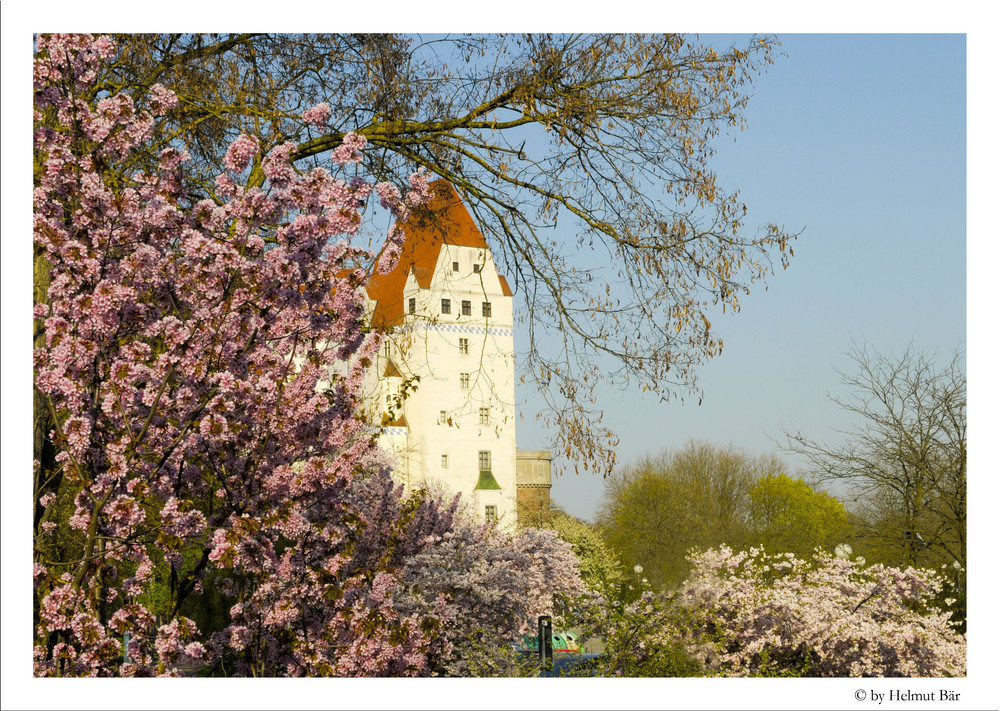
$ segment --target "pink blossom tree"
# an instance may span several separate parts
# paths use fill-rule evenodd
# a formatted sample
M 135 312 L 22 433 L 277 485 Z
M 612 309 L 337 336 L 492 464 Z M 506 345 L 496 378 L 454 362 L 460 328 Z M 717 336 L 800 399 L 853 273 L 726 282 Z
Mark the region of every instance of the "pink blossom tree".
M 521 635 L 536 634 L 538 616 L 549 615 L 559 620 L 585 588 L 578 571 L 579 562 L 571 547 L 553 531 L 530 528 L 509 532 L 488 524 L 475 523 L 466 515 L 449 531 L 435 538 L 422 552 L 413 557 L 403 578 L 410 590 L 420 591 L 407 599 L 400 609 L 410 614 L 428 615 L 432 602 L 443 596 L 453 612 L 440 631 L 451 647 L 451 653 L 440 656 L 435 663 L 436 673 L 455 676 L 515 676 L 521 673 L 521 660 L 514 651 Z
M 735 676 L 904 676 L 923 677 L 964 676 L 966 672 L 966 638 L 956 631 L 950 613 L 932 603 L 942 590 L 943 578 L 931 570 L 870 565 L 819 552 L 809 561 L 788 553 L 769 555 L 759 548 L 738 553 L 724 546 L 691 555 L 692 574 L 677 592 L 678 619 L 695 658 L 721 674 Z
M 450 641 L 435 632 L 455 614 L 443 595 L 431 597 L 419 611 L 402 613 L 395 600 L 405 592 L 406 561 L 451 527 L 455 508 L 417 492 L 405 497 L 379 461 L 373 437 L 357 414 L 360 377 L 382 337 L 365 328 L 363 289 L 372 255 L 351 244 L 373 190 L 398 223 L 426 196 L 426 179 L 416 174 L 406 197 L 392 187 L 342 180 L 322 168 L 299 174 L 288 161 L 296 146 L 286 142 L 263 156 L 256 138 L 242 134 L 231 144 L 209 200 L 193 200 L 185 174 L 185 150 L 163 145 L 158 170 L 126 174 L 131 154 L 149 143 L 154 116 L 178 102 L 170 90 L 155 84 L 145 95 L 94 95 L 90 88 L 101 63 L 115 54 L 110 40 L 81 34 L 36 37 L 34 243 L 51 279 L 35 306 L 34 388 L 55 426 L 46 435 L 53 461 L 35 461 L 36 674 L 43 675 L 177 674 L 184 664 L 213 664 L 225 674 L 425 674 L 430 657 L 450 652 Z M 357 161 L 365 139 L 351 137 L 332 158 L 341 164 Z M 199 624 L 194 618 L 209 597 L 224 607 L 222 615 Z M 244 186 L 251 164 L 267 177 L 261 187 Z M 392 248 L 374 269 L 392 268 Z M 395 227 L 388 236 L 390 248 L 402 235 Z M 322 120 L 319 106 L 306 119 Z

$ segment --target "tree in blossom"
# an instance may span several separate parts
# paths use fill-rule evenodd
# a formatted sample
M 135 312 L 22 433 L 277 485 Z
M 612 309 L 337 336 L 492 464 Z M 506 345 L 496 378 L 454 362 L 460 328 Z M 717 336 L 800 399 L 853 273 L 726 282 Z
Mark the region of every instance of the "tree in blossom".
M 693 573 L 677 592 L 678 628 L 686 630 L 685 636 L 696 659 L 726 676 L 815 676 L 820 677 L 881 676 L 934 677 L 966 675 L 966 638 L 957 633 L 949 612 L 933 604 L 945 581 L 931 570 L 870 565 L 819 552 L 809 561 L 790 553 L 768 554 L 761 549 L 739 552 L 723 547 L 691 555 Z
M 537 632 L 537 617 L 548 614 L 558 620 L 575 598 L 584 592 L 585 587 L 578 571 L 578 560 L 569 544 L 559 538 L 554 531 L 529 528 L 510 533 L 493 525 L 474 522 L 470 516 L 465 516 L 453 529 L 437 537 L 420 553 L 413 557 L 403 578 L 411 590 L 421 591 L 400 608 L 410 614 L 428 614 L 431 602 L 443 597 L 449 601 L 453 614 L 442 627 L 442 634 L 452 648 L 452 653 L 439 658 L 436 665 L 438 673 L 456 676 L 510 676 L 519 674 L 519 659 L 514 653 L 519 636 Z
M 35 258 L 45 262 L 47 283 L 35 296 L 35 396 L 51 417 L 43 448 L 53 455 L 35 460 L 36 675 L 176 675 L 181 664 L 206 664 L 236 674 L 425 674 L 430 657 L 451 651 L 438 629 L 455 614 L 443 596 L 432 596 L 414 613 L 401 613 L 396 600 L 405 592 L 404 563 L 451 527 L 455 508 L 417 491 L 405 496 L 380 463 L 372 434 L 356 414 L 362 371 L 379 346 L 381 335 L 365 331 L 363 287 L 372 255 L 351 244 L 372 194 L 400 221 L 426 196 L 426 179 L 416 174 L 405 197 L 392 187 L 343 180 L 321 167 L 299 174 L 288 162 L 296 147 L 287 142 L 262 155 L 256 138 L 242 134 L 231 144 L 212 190 L 217 199 L 192 200 L 185 172 L 186 151 L 175 145 L 162 145 L 157 169 L 127 174 L 133 152 L 148 149 L 155 116 L 177 103 L 174 93 L 157 84 L 141 95 L 91 91 L 101 62 L 115 55 L 113 42 L 87 35 L 44 35 L 36 38 L 34 124 L 36 171 L 34 227 Z M 366 141 L 351 137 L 331 157 L 335 164 L 356 162 Z M 262 186 L 244 186 L 251 163 L 266 176 Z M 209 600 L 224 610 L 221 619 L 200 614 Z M 392 268 L 392 248 L 374 269 Z M 390 246 L 402 237 L 396 227 L 388 235 Z
M 672 676 L 941 677 L 966 675 L 966 640 L 950 612 L 937 606 L 947 579 L 931 570 L 870 565 L 817 552 L 810 561 L 790 553 L 768 554 L 761 549 L 737 552 L 725 546 L 691 554 L 692 574 L 677 590 L 664 594 L 647 591 L 635 602 L 609 601 L 595 596 L 580 606 L 576 622 L 586 630 L 586 636 L 601 636 L 606 650 L 594 664 L 597 673 L 608 676 Z M 945 598 L 945 607 L 956 602 Z
M 563 511 L 553 510 L 544 526 L 555 531 L 561 539 L 569 543 L 579 562 L 578 566 L 579 574 L 588 589 L 610 598 L 618 598 L 627 586 L 629 578 L 625 575 L 623 566 L 618 556 L 605 542 L 595 527 L 572 516 Z

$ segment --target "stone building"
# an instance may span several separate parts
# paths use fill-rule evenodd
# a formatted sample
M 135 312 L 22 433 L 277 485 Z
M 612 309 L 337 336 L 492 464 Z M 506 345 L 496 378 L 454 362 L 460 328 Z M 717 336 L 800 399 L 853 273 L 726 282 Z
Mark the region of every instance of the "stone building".
M 548 521 L 551 511 L 550 493 L 552 482 L 551 466 L 552 456 L 550 452 L 539 450 L 524 450 L 518 449 L 516 455 L 516 478 L 518 519 L 523 525 L 541 527 Z
M 395 471 L 406 486 L 438 486 L 463 495 L 481 519 L 501 521 L 506 527 L 517 524 L 519 503 L 526 501 L 547 507 L 551 457 L 544 452 L 517 453 L 515 431 L 513 297 L 505 277 L 498 272 L 488 245 L 453 186 L 445 180 L 431 183 L 433 197 L 429 204 L 416 210 L 404 227 L 405 238 L 398 264 L 390 274 L 374 276 L 368 287 L 369 315 L 373 325 L 387 328 L 390 334 L 366 382 L 366 412 L 371 421 L 386 425 L 379 443 L 395 457 Z

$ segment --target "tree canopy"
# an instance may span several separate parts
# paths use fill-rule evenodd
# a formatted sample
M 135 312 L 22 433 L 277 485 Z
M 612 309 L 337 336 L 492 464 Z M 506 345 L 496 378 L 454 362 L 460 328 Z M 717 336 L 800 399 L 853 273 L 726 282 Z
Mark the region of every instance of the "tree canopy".
M 842 503 L 825 492 L 816 491 L 801 479 L 793 479 L 783 474 L 765 476 L 758 481 L 749 492 L 750 502 L 750 525 L 753 532 L 753 542 L 772 552 L 791 552 L 807 558 L 817 546 L 832 552 L 838 543 L 844 542 L 850 530 L 847 513 Z
M 776 39 L 756 36 L 744 47 L 714 49 L 689 36 L 636 34 L 435 36 L 368 34 L 161 34 L 114 36 L 117 49 L 88 90 L 90 97 L 132 94 L 140 101 L 157 82 L 171 87 L 179 102 L 155 120 L 149 149 L 117 167 L 122 174 L 152 162 L 163 146 L 182 145 L 193 157 L 185 167 L 195 197 L 223 200 L 213 180 L 230 141 L 242 133 L 258 137 L 262 150 L 251 166 L 248 187 L 264 181 L 262 155 L 289 140 L 297 145 L 289 160 L 300 170 L 327 164 L 348 135 L 363 136 L 369 146 L 353 169 L 357 175 L 403 186 L 415 167 L 452 182 L 476 217 L 523 303 L 531 347 L 521 366 L 525 379 L 536 383 L 549 408 L 544 418 L 555 430 L 555 450 L 584 466 L 608 472 L 613 464 L 615 435 L 601 426 L 593 387 L 603 379 L 652 391 L 666 398 L 696 390 L 697 365 L 723 349 L 709 319 L 715 308 L 738 310 L 740 296 L 772 272 L 772 258 L 787 266 L 792 234 L 776 223 L 747 224 L 748 209 L 735 189 L 724 187 L 709 165 L 715 142 L 724 132 L 742 130 L 754 80 L 775 59 Z
M 578 572 L 584 584 L 591 590 L 609 599 L 619 596 L 627 580 L 621 562 L 618 557 L 608 546 L 594 526 L 586 523 L 562 511 L 552 511 L 543 528 L 550 528 L 555 531 L 561 539 L 570 545 L 578 561 Z
M 688 571 L 687 554 L 691 548 L 706 548 L 723 544 L 739 549 L 751 543 L 754 537 L 750 516 L 750 492 L 761 477 L 781 474 L 782 466 L 776 457 L 752 454 L 734 447 L 720 447 L 704 442 L 691 441 L 678 450 L 667 450 L 639 461 L 614 473 L 606 482 L 598 519 L 603 534 L 628 568 L 640 563 L 653 586 L 674 585 L 684 579 Z

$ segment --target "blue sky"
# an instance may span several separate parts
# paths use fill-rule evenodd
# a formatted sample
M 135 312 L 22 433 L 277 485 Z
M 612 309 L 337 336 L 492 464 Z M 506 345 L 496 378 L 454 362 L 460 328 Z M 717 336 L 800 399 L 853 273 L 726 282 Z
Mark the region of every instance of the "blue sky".
M 742 300 L 742 312 L 712 319 L 726 345 L 721 355 L 701 368 L 702 405 L 693 398 L 663 402 L 607 387 L 600 395 L 606 423 L 620 435 L 619 464 L 694 439 L 741 447 L 753 453 L 777 452 L 782 426 L 833 443 L 840 441 L 837 431 L 853 424 L 826 396 L 841 392 L 837 369 L 850 369 L 846 353 L 852 340 L 899 354 L 910 343 L 948 360 L 953 349 L 966 346 L 966 41 L 964 35 L 779 35 L 784 55 L 758 81 L 748 109 L 749 128 L 720 142 L 714 165 L 722 187 L 739 190 L 750 209 L 748 226 L 774 221 L 794 232 L 801 230 L 790 267 L 769 279 L 767 292 L 760 288 Z M 552 498 L 573 514 L 592 521 L 603 487 L 599 477 L 569 473 L 556 478 Z M 536 402 L 524 388 L 517 399 L 526 417 L 517 438 L 521 448 L 543 448 L 548 434 L 529 417 Z M 739 36 L 701 35 L 706 42 L 727 45 Z M 805 463 L 784 453 L 791 474 Z

